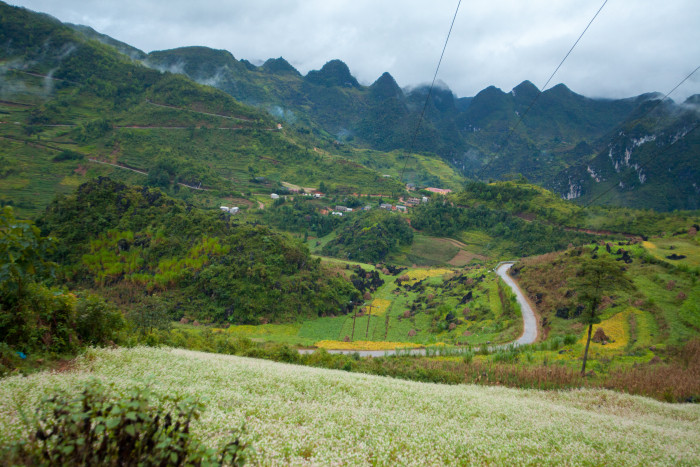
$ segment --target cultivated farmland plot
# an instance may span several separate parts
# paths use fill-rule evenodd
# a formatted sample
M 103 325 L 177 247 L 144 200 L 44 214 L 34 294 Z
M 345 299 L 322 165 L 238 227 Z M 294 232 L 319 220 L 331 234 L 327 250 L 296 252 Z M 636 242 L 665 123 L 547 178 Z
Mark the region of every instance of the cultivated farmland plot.
M 40 398 L 60 388 L 75 392 L 81 381 L 97 378 L 120 389 L 146 384 L 144 379 L 152 377 L 152 388 L 157 395 L 192 395 L 205 399 L 207 407 L 195 429 L 197 436 L 214 446 L 235 429 L 245 425 L 244 439 L 253 445 L 251 463 L 266 465 L 439 465 L 448 464 L 549 465 L 699 465 L 700 406 L 666 404 L 649 399 L 600 390 L 549 392 L 463 385 L 445 386 L 283 364 L 260 360 L 168 349 L 137 348 L 110 350 L 92 350 L 80 358 L 75 370 L 62 373 L 41 373 L 26 377 L 13 377 L 0 380 L 0 443 L 26 436 L 19 410 L 30 413 Z

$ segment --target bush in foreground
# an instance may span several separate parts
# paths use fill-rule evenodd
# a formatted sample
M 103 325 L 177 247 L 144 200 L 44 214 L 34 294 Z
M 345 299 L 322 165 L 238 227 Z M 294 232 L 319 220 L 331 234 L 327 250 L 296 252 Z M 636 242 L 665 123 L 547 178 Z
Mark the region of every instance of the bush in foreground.
M 190 434 L 190 423 L 198 418 L 204 407 L 201 402 L 191 399 L 174 399 L 165 401 L 169 409 L 154 405 L 149 389 L 133 389 L 128 395 L 114 398 L 105 393 L 105 389 L 98 381 L 92 381 L 76 396 L 57 394 L 44 399 L 37 412 L 37 417 L 30 428 L 31 435 L 28 441 L 22 441 L 5 448 L 2 457 L 9 465 L 90 465 L 123 466 L 242 465 L 245 446 L 235 436 L 217 452 L 207 448 Z

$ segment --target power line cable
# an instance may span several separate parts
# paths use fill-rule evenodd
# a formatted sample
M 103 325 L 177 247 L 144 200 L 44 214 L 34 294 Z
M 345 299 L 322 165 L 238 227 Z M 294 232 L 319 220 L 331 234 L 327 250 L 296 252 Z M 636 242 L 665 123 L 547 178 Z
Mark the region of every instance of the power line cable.
M 415 131 L 414 131 L 408 153 L 406 155 L 405 162 L 400 175 L 399 182 L 402 183 L 404 174 L 410 154 L 413 150 L 421 124 L 427 109 L 428 104 L 433 90 L 440 66 L 443 59 L 444 55 L 455 21 L 461 4 L 461 0 L 458 0 L 457 6 L 443 47 L 442 52 L 435 71 L 434 76 L 425 101 L 421 114 L 417 123 Z
M 504 140 L 504 142 L 498 150 L 500 151 L 505 150 L 510 139 L 519 125 L 541 95 L 549 84 L 555 75 L 564 63 L 590 27 L 593 22 L 608 2 L 608 0 L 604 0 L 603 3 L 589 22 L 583 31 L 547 80 L 533 99 L 523 114 L 519 116 L 519 118 L 515 125 L 510 129 Z M 497 159 L 495 155 L 477 174 L 476 179 L 480 179 L 486 169 Z
M 680 138 L 677 139 L 657 153 L 652 153 L 652 156 L 658 157 L 662 155 L 666 152 L 677 143 L 682 140 L 690 134 L 694 132 L 700 125 L 700 120 L 687 132 Z M 593 203 L 614 189 L 618 184 L 614 182 L 609 188 L 598 195 L 582 207 L 586 208 L 590 207 Z M 641 169 L 642 164 L 648 163 L 653 157 L 648 157 L 643 160 L 639 161 L 638 163 Z
M 652 113 L 655 109 L 665 102 L 667 98 L 700 69 L 700 65 L 686 76 L 668 92 L 654 105 L 641 115 L 638 119 L 641 119 Z M 647 157 L 639 161 L 638 163 L 640 167 L 650 161 L 653 157 L 657 158 L 665 153 L 678 142 L 682 140 L 697 129 L 700 125 L 700 120 L 687 132 L 680 138 L 679 138 L 658 152 L 653 152 Z M 588 202 L 582 206 L 583 210 L 589 207 L 595 202 L 611 191 L 619 184 L 613 183 L 609 188 L 600 193 Z M 564 225 L 576 215 L 574 214 L 564 219 L 560 225 Z M 612 139 L 611 144 L 615 143 L 617 139 Z
M 684 78 L 672 89 L 667 93 L 653 106 L 638 119 L 642 119 L 651 113 L 660 105 L 679 87 L 700 69 L 700 65 Z M 674 141 L 663 149 L 663 150 L 656 154 L 657 157 L 664 153 L 677 142 L 681 140 L 700 126 L 700 122 L 693 127 L 682 137 Z M 588 207 L 595 201 L 613 189 L 617 185 L 613 184 L 610 188 L 599 195 L 586 204 L 584 207 Z M 649 157 L 640 162 L 640 165 L 649 161 L 647 159 L 651 160 L 651 157 Z M 612 143 L 616 142 L 614 139 Z

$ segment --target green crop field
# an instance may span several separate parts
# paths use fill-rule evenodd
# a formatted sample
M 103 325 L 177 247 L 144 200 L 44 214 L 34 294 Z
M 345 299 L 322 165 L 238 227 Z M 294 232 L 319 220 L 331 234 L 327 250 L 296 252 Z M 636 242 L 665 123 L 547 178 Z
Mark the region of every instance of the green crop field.
M 216 332 L 225 332 L 237 337 L 246 337 L 258 342 L 274 342 L 305 346 L 310 346 L 321 342 L 321 346 L 327 346 L 344 348 L 343 342 L 350 343 L 356 341 L 368 341 L 365 345 L 368 349 L 383 342 L 428 345 L 439 343 L 478 346 L 488 343 L 503 343 L 515 340 L 522 331 L 522 321 L 519 311 L 504 314 L 498 290 L 499 278 L 486 268 L 475 267 L 466 273 L 458 269 L 436 268 L 410 268 L 393 275 L 387 274 L 370 265 L 327 258 L 322 258 L 325 264 L 332 267 L 335 272 L 349 276 L 358 265 L 366 271 L 377 271 L 384 283 L 364 301 L 360 311 L 342 316 L 308 319 L 298 324 L 282 325 L 231 326 L 225 329 L 215 329 Z M 424 287 L 413 290 L 404 285 L 414 286 L 419 281 L 423 283 Z M 473 296 L 465 303 L 459 304 L 470 290 Z M 195 333 L 193 327 L 179 325 L 178 329 L 188 329 Z M 402 287 L 402 277 L 410 278 Z

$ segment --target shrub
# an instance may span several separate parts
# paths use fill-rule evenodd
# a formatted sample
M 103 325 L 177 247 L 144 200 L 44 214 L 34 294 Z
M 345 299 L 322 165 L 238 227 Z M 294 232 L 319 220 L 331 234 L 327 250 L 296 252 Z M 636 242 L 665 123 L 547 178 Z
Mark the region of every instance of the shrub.
M 1 453 L 4 461 L 11 465 L 94 465 L 117 466 L 156 465 L 180 466 L 185 465 L 242 465 L 246 446 L 235 436 L 217 452 L 208 448 L 190 434 L 190 426 L 193 420 L 197 420 L 204 407 L 201 402 L 191 399 L 168 399 L 164 401 L 173 407 L 168 410 L 153 404 L 149 389 L 133 389 L 128 396 L 110 398 L 101 384 L 94 380 L 85 386 L 80 394 L 72 397 L 66 394 L 57 394 L 44 399 L 37 411 L 37 417 L 30 429 L 31 434 L 28 440 L 15 443 L 7 447 Z
M 97 345 L 107 344 L 116 340 L 117 333 L 125 327 L 125 321 L 122 315 L 114 305 L 108 303 L 102 298 L 96 295 L 91 294 L 78 300 L 76 304 L 76 329 L 78 336 L 84 344 Z
M 70 352 L 76 348 L 77 338 L 74 328 L 75 322 L 74 297 L 56 288 L 49 288 L 40 284 L 30 283 L 25 285 L 21 297 L 15 305 L 5 308 L 0 301 L 0 340 L 18 350 L 28 353 L 38 351 L 54 353 Z
M 84 159 L 85 155 L 69 150 L 65 150 L 60 153 L 52 158 L 52 161 L 57 162 L 67 161 L 72 160 L 80 160 Z

